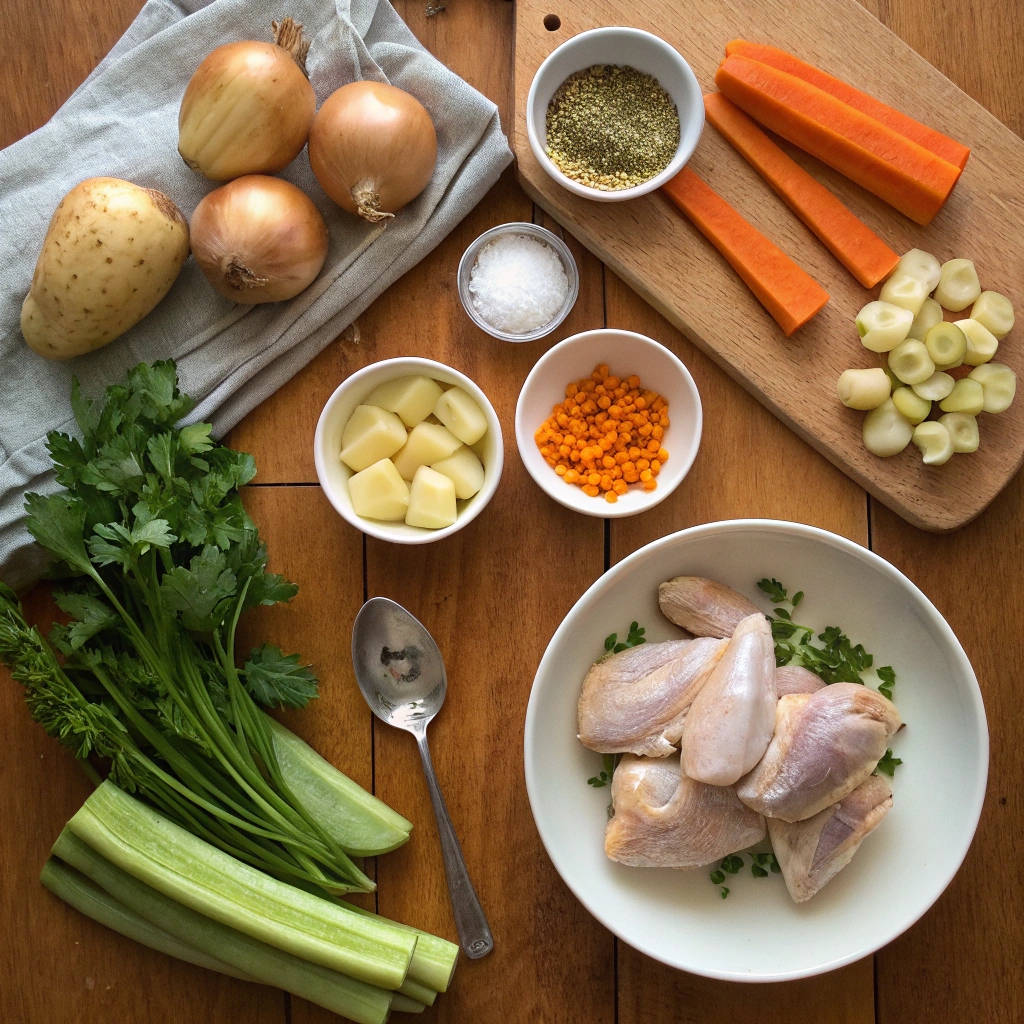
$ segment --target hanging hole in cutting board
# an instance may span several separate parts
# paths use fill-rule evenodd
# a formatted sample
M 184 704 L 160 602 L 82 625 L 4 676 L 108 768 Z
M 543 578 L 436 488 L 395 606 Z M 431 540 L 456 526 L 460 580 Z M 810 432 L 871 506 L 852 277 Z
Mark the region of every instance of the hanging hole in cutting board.
M 545 28 L 549 31 L 553 32 L 558 30 L 561 26 L 561 21 L 558 15 L 553 14 L 549 14 L 544 17 L 543 22 Z

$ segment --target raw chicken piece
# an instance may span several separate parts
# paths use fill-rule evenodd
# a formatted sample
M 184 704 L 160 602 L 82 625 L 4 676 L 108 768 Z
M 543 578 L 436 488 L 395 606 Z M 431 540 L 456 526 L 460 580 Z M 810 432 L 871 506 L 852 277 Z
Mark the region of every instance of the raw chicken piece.
M 766 831 L 764 818 L 740 804 L 732 787 L 709 786 L 682 775 L 678 758 L 650 758 L 625 755 L 615 770 L 612 785 L 614 816 L 606 826 L 605 851 L 610 859 L 632 866 L 695 867 L 714 862 L 763 839 Z
M 826 684 L 817 674 L 801 666 L 782 666 L 776 668 L 776 676 L 777 690 L 779 698 L 792 694 L 809 694 L 823 688 Z
M 578 705 L 579 740 L 588 748 L 605 753 L 627 752 L 660 756 L 672 753 L 681 733 L 683 720 L 694 698 L 720 660 L 728 645 L 728 641 L 703 638 L 644 644 L 613 655 L 593 665 L 584 681 Z
M 767 825 L 774 851 L 791 897 L 798 903 L 808 900 L 849 863 L 863 840 L 881 821 L 892 807 L 892 791 L 888 783 L 879 776 L 870 776 L 843 799 L 810 818 L 796 823 L 789 823 L 777 818 L 768 818 Z
M 770 743 L 775 724 L 777 700 L 774 647 L 769 624 L 763 613 L 758 612 L 744 618 L 737 627 L 721 660 L 697 695 L 683 724 L 682 737 L 682 770 L 692 778 L 712 785 L 725 786 L 733 784 L 758 763 Z
M 758 612 L 756 606 L 729 587 L 713 580 L 694 576 L 681 576 L 659 585 L 659 604 L 662 612 L 669 620 L 698 637 L 729 638 L 744 617 Z
M 851 793 L 871 774 L 901 722 L 894 705 L 882 695 L 863 685 L 837 682 L 813 693 L 783 696 L 778 702 L 774 738 L 760 763 L 736 788 L 742 802 L 763 814 L 793 823 L 813 816 Z

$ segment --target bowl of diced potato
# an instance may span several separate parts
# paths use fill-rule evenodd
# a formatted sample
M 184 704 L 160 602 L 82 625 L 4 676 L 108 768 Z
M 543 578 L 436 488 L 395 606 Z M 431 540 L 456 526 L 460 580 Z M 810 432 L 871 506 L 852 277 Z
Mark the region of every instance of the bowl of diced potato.
M 395 543 L 420 544 L 440 540 L 471 522 L 486 505 L 497 487 L 503 464 L 503 442 L 498 418 L 484 392 L 467 376 L 439 362 L 410 356 L 376 362 L 352 374 L 335 389 L 320 415 L 314 439 L 314 454 L 319 483 L 333 506 L 344 519 L 367 535 Z

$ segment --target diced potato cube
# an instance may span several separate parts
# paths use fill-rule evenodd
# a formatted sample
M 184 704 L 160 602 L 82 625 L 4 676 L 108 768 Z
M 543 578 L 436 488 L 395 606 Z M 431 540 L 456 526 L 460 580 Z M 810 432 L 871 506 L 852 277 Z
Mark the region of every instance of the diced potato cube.
M 993 291 L 983 291 L 972 308 L 970 318 L 980 323 L 1000 341 L 1012 328 L 1014 323 L 1014 312 L 1012 304 L 1008 298 L 1001 294 Z
M 1011 405 L 1015 395 L 1016 376 L 1013 370 L 1002 364 L 989 362 L 978 366 L 968 374 L 968 378 L 977 381 L 983 388 L 983 411 L 992 414 L 1004 412 Z
M 887 361 L 890 369 L 903 383 L 910 385 L 920 383 L 930 377 L 935 371 L 935 366 L 924 344 L 918 341 L 908 339 L 888 353 Z
M 411 484 L 408 510 L 404 519 L 407 525 L 433 529 L 445 528 L 455 523 L 457 516 L 456 493 L 454 482 L 448 477 L 422 464 L 416 471 Z
M 916 426 L 913 433 L 912 439 L 922 453 L 923 462 L 928 465 L 941 465 L 948 461 L 953 453 L 953 447 L 950 435 L 946 427 L 938 421 L 927 421 Z
M 992 359 L 998 349 L 999 341 L 980 323 L 972 319 L 964 319 L 955 323 L 962 330 L 966 338 L 966 351 L 963 359 L 964 363 L 973 366 L 978 366 Z
M 461 446 L 460 440 L 442 425 L 420 422 L 408 433 L 408 440 L 393 460 L 401 476 L 406 480 L 412 481 L 419 466 L 429 466 L 450 456 Z
M 484 481 L 484 468 L 476 454 L 467 446 L 462 446 L 452 455 L 433 464 L 431 468 L 451 479 L 455 486 L 456 497 L 461 500 L 469 499 L 482 488 Z
M 931 297 L 925 299 L 921 309 L 915 317 L 907 337 L 914 340 L 925 341 L 929 330 L 934 326 L 943 321 L 943 314 L 941 306 Z
M 898 268 L 881 288 L 879 301 L 886 302 L 910 311 L 913 319 L 919 313 L 929 292 L 926 281 L 919 277 Z
M 475 444 L 485 434 L 487 427 L 486 419 L 479 405 L 462 389 L 454 387 L 440 395 L 434 407 L 433 413 L 447 429 L 466 445 Z
M 915 427 L 898 411 L 891 398 L 880 406 L 866 414 L 863 425 L 863 440 L 869 451 L 882 457 L 890 457 L 904 450 L 911 440 Z
M 943 321 L 933 326 L 928 332 L 925 342 L 928 353 L 938 369 L 948 369 L 962 364 L 967 348 L 967 340 L 965 334 L 956 324 Z
M 390 459 L 385 458 L 349 478 L 348 487 L 353 509 L 358 516 L 385 521 L 400 521 L 405 518 L 409 505 L 410 495 L 409 486 L 402 478 Z
M 918 395 L 911 387 L 902 387 L 895 390 L 892 395 L 892 400 L 897 409 L 911 424 L 915 425 L 926 419 L 931 410 L 932 402 Z
M 406 444 L 407 432 L 401 420 L 397 415 L 375 406 L 361 405 L 354 410 L 343 431 L 341 461 L 358 473 L 379 461 L 393 455 Z
M 954 453 L 972 453 L 978 449 L 980 441 L 980 434 L 976 418 L 970 414 L 953 412 L 944 414 L 938 421 L 944 425 L 949 433 Z
M 364 404 L 372 406 L 378 406 L 398 415 L 407 427 L 412 428 L 431 414 L 438 399 L 442 393 L 442 388 L 431 378 L 420 375 L 409 375 L 396 378 L 380 385 L 369 395 Z
M 864 347 L 875 352 L 888 352 L 905 340 L 915 317 L 910 311 L 887 302 L 874 301 L 868 303 L 861 309 L 856 318 L 856 326 Z
M 940 278 L 933 297 L 943 307 L 953 312 L 960 312 L 978 299 L 981 293 L 981 289 L 976 270 L 972 261 L 964 259 L 954 259 L 942 265 Z
M 918 249 L 912 249 L 902 256 L 892 276 L 903 274 L 919 279 L 925 286 L 927 292 L 932 292 L 939 282 L 941 274 L 941 266 L 938 260 L 931 254 Z
M 937 371 L 924 381 L 912 386 L 912 390 L 920 397 L 928 401 L 940 401 L 948 396 L 951 392 L 955 382 L 951 376 L 941 371 Z
M 940 409 L 944 412 L 961 412 L 976 416 L 984 410 L 984 393 L 981 383 L 968 377 L 956 381 L 950 395 L 939 403 Z

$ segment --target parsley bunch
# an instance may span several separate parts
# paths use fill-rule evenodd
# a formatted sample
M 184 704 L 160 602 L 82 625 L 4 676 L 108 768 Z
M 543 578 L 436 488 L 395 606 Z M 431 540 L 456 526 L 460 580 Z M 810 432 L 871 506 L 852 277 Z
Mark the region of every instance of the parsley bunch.
M 237 624 L 245 609 L 290 600 L 298 588 L 266 569 L 267 551 L 240 500 L 239 489 L 256 474 L 252 457 L 213 442 L 209 424 L 175 426 L 194 404 L 178 390 L 175 364 L 169 361 L 138 365 L 98 403 L 84 398 L 75 380 L 71 398 L 82 439 L 54 431 L 47 439 L 62 494 L 27 494 L 28 530 L 57 560 L 57 573 L 68 579 L 55 601 L 71 620 L 52 629 L 48 640 L 26 622 L 14 592 L 0 583 L 0 656 L 23 687 L 33 717 L 82 760 L 94 753 L 110 760 L 110 779 L 126 791 L 142 795 L 178 824 L 236 857 L 290 882 L 318 885 L 334 893 L 374 887 L 289 790 L 278 765 L 268 720 L 259 705 L 301 707 L 317 695 L 317 680 L 298 658 L 268 644 L 253 650 L 240 668 L 233 657 Z

